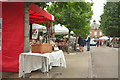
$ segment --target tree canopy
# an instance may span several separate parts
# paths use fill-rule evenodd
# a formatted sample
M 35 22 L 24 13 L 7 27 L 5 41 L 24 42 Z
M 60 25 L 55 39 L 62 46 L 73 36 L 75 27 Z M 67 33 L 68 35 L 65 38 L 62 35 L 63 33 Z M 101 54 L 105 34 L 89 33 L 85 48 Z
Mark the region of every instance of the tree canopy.
M 93 13 L 93 11 L 91 11 L 91 9 L 92 3 L 84 2 L 55 2 L 57 3 L 52 3 L 52 4 L 51 6 L 47 8 L 47 11 L 51 14 L 55 16 L 55 20 L 54 24 L 60 24 L 66 26 L 70 31 L 73 30 L 75 34 L 79 33 L 80 34 L 83 36 L 83 32 L 85 33 L 87 32 L 88 34 L 88 29 L 91 29 L 89 28 L 88 27 L 88 26 L 90 23 L 91 18 Z
M 120 22 L 119 18 L 120 20 L 120 13 L 119 9 L 120 5 L 120 2 L 107 2 L 104 7 L 104 12 L 101 16 L 100 24 L 101 22 L 100 27 L 102 29 L 104 34 L 108 36 L 120 36 L 120 33 L 118 32 L 120 29 L 120 27 L 118 26 Z

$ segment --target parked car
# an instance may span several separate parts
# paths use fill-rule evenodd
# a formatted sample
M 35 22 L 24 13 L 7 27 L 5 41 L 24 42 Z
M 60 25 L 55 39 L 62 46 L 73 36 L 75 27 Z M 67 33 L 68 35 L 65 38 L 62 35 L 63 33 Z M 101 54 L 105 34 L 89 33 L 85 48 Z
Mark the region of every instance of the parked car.
M 93 41 L 95 40 L 91 40 L 90 42 L 90 46 L 96 46 L 96 42 Z

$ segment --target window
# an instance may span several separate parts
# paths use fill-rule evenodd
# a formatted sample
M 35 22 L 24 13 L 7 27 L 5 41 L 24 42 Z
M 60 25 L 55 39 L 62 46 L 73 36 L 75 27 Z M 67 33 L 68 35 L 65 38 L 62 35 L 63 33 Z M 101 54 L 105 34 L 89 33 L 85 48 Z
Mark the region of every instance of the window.
M 102 32 L 99 32 L 99 36 L 102 36 Z
M 98 35 L 97 34 L 97 32 L 94 32 L 94 36 Z

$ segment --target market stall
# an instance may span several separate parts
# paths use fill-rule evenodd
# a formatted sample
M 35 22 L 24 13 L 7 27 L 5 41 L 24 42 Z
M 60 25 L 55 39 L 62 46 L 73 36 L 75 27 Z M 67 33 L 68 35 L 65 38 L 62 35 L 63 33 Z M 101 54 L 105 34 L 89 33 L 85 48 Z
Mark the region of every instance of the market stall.
M 106 36 L 102 36 L 104 37 L 100 37 L 99 39 L 104 40 L 108 40 L 110 38 Z
M 34 23 L 32 25 L 32 39 L 37 39 L 38 36 L 41 43 L 44 35 L 47 31 L 47 30 L 46 26 L 41 25 Z M 41 36 L 40 34 L 41 32 Z
M 63 25 L 57 24 L 58 25 L 54 25 L 55 31 L 56 36 L 57 35 L 64 34 L 68 34 L 69 30 L 68 28 Z M 72 32 L 71 30 L 70 34 L 74 34 L 73 30 Z
M 0 50 L 0 59 L 2 58 L 1 63 L 0 61 L 0 66 L 2 66 L 2 69 L 0 68 L 1 71 L 8 72 L 19 72 L 20 76 L 24 75 L 23 74 L 23 72 L 28 73 L 32 71 L 32 70 L 41 69 L 39 68 L 43 69 L 46 68 L 45 72 L 48 72 L 47 68 L 48 70 L 49 68 L 47 67 L 48 65 L 53 66 L 59 66 L 66 67 L 65 59 L 62 51 L 53 52 L 45 52 L 50 48 L 50 50 L 48 51 L 52 51 L 51 44 L 47 44 L 48 46 L 45 46 L 44 44 L 40 46 L 40 44 L 36 45 L 33 44 L 33 47 L 36 46 L 37 48 L 33 48 L 32 47 L 32 51 L 29 53 L 24 53 L 24 2 L 18 3 L 19 2 L 14 2 L 8 3 L 10 2 L 4 2 L 6 3 L 2 3 L 2 36 L 5 36 L 3 37 L 2 38 L 2 54 Z M 30 10 L 29 17 L 30 24 L 37 23 L 41 23 L 45 22 L 46 23 L 47 31 L 47 36 L 49 39 L 51 35 L 55 33 L 52 32 L 51 25 L 52 27 L 51 23 L 54 22 L 54 16 L 41 9 L 41 8 L 32 3 L 30 6 Z M 41 60 L 42 61 L 46 63 L 44 64 L 41 64 Z M 44 65 L 46 64 L 48 64 L 47 65 L 43 67 L 40 67 Z M 61 65 L 58 64 L 60 64 L 59 62 L 61 59 Z M 32 29 L 30 25 L 30 27 L 30 32 Z M 38 50 L 38 52 L 34 52 L 36 51 L 36 49 Z M 49 45 L 50 47 L 48 47 Z M 43 54 L 42 52 L 43 50 Z M 43 48 L 44 47 L 46 48 Z M 34 65 L 35 64 L 37 65 Z
M 32 3 L 30 6 L 30 11 L 29 15 L 30 19 L 30 25 L 31 23 L 30 28 L 30 32 L 31 30 L 30 35 L 30 39 L 32 39 L 32 27 L 33 29 L 32 24 L 35 23 L 46 23 L 46 29 L 47 27 L 46 31 L 47 29 L 46 39 L 46 43 L 49 43 L 50 42 L 50 38 L 53 37 L 54 32 L 53 28 L 54 29 L 52 25 L 52 22 L 54 22 L 54 16 L 50 14 L 44 10 L 43 10 L 39 7 L 36 5 Z
M 42 31 L 46 31 L 46 26 L 41 25 L 34 23 L 32 25 L 32 29 L 38 29 Z
M 0 53 L 0 59 L 2 58 L 1 63 L 0 61 L 0 66 L 2 66 L 2 69 L 0 68 L 1 71 L 10 72 L 19 72 L 19 55 L 24 52 L 24 2 L 18 3 L 20 2 L 10 2 L 12 3 L 6 2 L 4 2 L 0 4 L 1 7 L 2 5 L 2 36 L 5 36 L 3 37 L 2 38 L 2 53 Z M 54 22 L 54 16 L 41 9 L 41 8 L 32 3 L 30 6 L 30 12 L 29 14 L 30 23 L 34 23 L 47 22 L 49 25 L 52 22 Z M 1 13 L 0 15 L 1 17 Z
M 42 72 L 48 72 L 49 70 L 49 66 L 59 66 L 66 67 L 66 64 L 64 56 L 62 51 L 52 52 L 52 44 L 50 44 L 50 42 L 49 38 L 51 38 L 54 33 L 52 27 L 53 29 L 51 22 L 54 22 L 54 16 L 41 9 L 41 8 L 33 4 L 31 4 L 30 7 L 30 14 L 29 12 L 30 18 L 30 22 L 31 24 L 36 23 L 48 23 L 46 24 L 47 32 L 46 36 L 47 40 L 46 38 L 46 43 L 42 44 L 44 43 L 38 44 L 32 44 L 31 47 L 31 52 L 29 53 L 23 53 L 20 55 L 19 62 L 20 60 L 19 67 L 19 77 L 23 76 L 25 72 L 26 73 L 29 73 L 34 70 L 41 69 Z M 29 25 L 31 26 L 30 28 L 31 30 L 34 26 Z M 28 67 L 29 65 L 29 69 Z
M 61 49 L 60 51 L 57 51 L 55 52 L 42 54 L 38 53 L 24 53 L 20 54 L 20 58 L 19 59 L 20 63 L 19 70 L 19 77 L 21 77 L 27 73 L 32 73 L 30 72 L 38 69 L 42 71 L 43 72 L 48 72 L 50 68 L 51 70 L 52 66 L 60 66 L 66 68 L 66 63 L 63 52 L 62 51 Z

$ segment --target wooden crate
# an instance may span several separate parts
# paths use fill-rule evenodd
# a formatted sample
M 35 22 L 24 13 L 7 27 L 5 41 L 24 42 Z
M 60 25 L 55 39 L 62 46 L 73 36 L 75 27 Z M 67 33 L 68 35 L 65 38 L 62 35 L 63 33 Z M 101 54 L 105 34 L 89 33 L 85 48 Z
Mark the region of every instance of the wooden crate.
M 51 53 L 52 51 L 52 44 L 34 44 L 30 47 L 32 47 L 32 53 Z

